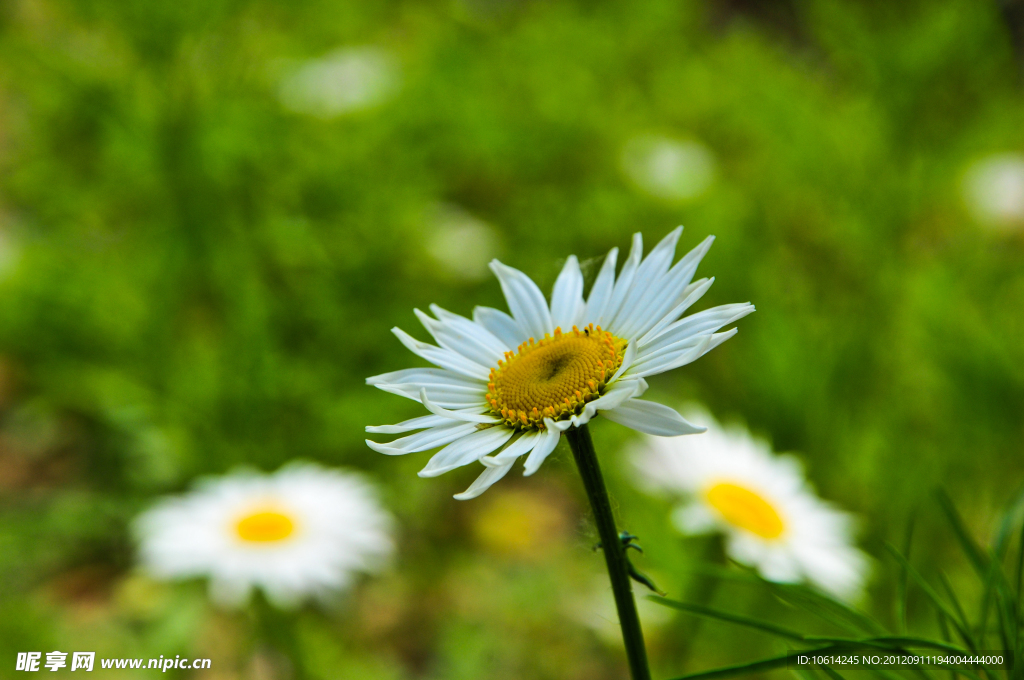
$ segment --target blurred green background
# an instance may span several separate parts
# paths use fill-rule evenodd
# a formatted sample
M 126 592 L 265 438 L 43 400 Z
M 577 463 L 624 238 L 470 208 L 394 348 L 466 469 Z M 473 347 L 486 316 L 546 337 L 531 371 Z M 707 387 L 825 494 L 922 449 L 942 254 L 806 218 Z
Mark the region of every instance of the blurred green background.
M 862 517 L 862 545 L 877 558 L 865 609 L 891 623 L 894 577 L 880 542 L 901 542 L 909 518 L 917 516 L 913 560 L 943 566 L 957 585 L 969 574 L 931 500 L 936 486 L 946 487 L 975 533 L 984 537 L 1024 474 L 1024 132 L 1020 6 L 973 0 L 853 3 L 828 0 L 598 3 L 527 0 L 272 3 L 219 0 L 6 0 L 0 10 L 0 667 L 10 669 L 17 651 L 95 650 L 99 656 L 189 655 L 212 658 L 211 679 L 284 677 L 254 646 L 247 612 L 222 612 L 207 604 L 202 583 L 156 584 L 134 568 L 130 521 L 157 496 L 185 490 L 195 478 L 248 464 L 268 471 L 295 457 L 368 471 L 400 524 L 398 557 L 389 572 L 361 582 L 335 610 L 310 606 L 297 614 L 299 642 L 309 670 L 317 678 L 621 678 L 626 674 L 606 583 L 580 486 L 564 443 L 536 477 L 512 475 L 474 502 L 453 501 L 479 471 L 468 467 L 428 481 L 415 476 L 428 454 L 387 459 L 365 447 L 363 428 L 421 414 L 419 405 L 364 386 L 365 376 L 421 364 L 387 332 L 395 324 L 426 339 L 411 310 L 434 302 L 467 316 L 475 304 L 505 307 L 485 264 L 493 256 L 524 270 L 548 292 L 567 254 L 596 259 L 641 230 L 649 247 L 677 224 L 686 225 L 681 250 L 718 235 L 698 275 L 718 277 L 702 306 L 750 300 L 758 307 L 733 340 L 693 365 L 652 380 L 652 395 L 669 402 L 702 401 L 724 422 L 743 422 L 781 451 L 798 451 L 819 494 Z M 635 491 L 625 450 L 634 433 L 604 421 L 592 428 L 622 525 L 641 537 L 648 554 L 634 560 L 676 598 L 700 587 L 688 569 L 718 551 L 713 541 L 680 538 L 669 525 L 669 503 Z M 652 663 L 659 677 L 749 659 L 775 649 L 772 641 L 644 606 Z M 799 617 L 759 590 L 736 585 L 705 594 L 723 607 L 784 621 Z M 911 625 L 930 631 L 930 612 L 911 599 Z

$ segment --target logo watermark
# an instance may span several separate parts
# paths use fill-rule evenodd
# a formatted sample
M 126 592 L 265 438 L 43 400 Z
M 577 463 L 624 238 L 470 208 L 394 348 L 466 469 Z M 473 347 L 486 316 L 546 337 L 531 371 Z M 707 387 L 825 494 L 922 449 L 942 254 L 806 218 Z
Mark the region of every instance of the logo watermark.
M 1014 657 L 1013 652 L 1006 650 L 974 651 L 935 649 L 920 651 L 874 647 L 857 648 L 853 647 L 841 648 L 834 646 L 822 649 L 790 651 L 786 659 L 786 667 L 792 669 L 811 666 L 876 668 L 895 667 L 942 668 L 951 669 L 964 666 L 979 668 L 998 668 L 1013 669 Z
M 207 658 L 182 658 L 179 654 L 172 658 L 161 655 L 159 658 L 99 658 L 99 667 L 103 669 L 147 669 L 165 672 L 171 669 L 211 669 L 211 660 Z M 68 667 L 68 653 L 59 651 L 46 652 L 43 662 L 44 652 L 19 652 L 17 655 L 15 671 L 37 672 L 43 670 L 54 672 Z M 93 671 L 96 664 L 96 652 L 71 652 L 70 671 Z

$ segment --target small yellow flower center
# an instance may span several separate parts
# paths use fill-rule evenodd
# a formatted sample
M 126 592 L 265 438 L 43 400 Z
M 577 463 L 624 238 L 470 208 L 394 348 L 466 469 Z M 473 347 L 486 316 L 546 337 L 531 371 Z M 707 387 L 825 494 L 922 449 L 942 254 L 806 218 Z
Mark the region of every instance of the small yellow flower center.
M 487 396 L 492 412 L 510 426 L 519 429 L 544 429 L 543 418 L 562 420 L 580 412 L 586 403 L 599 397 L 610 379 L 621 364 L 627 342 L 592 324 L 582 330 L 575 327 L 567 334 L 559 328 L 538 341 L 533 338 L 519 346 L 516 352 L 507 352 L 490 373 Z
M 730 483 L 717 483 L 705 493 L 706 501 L 719 512 L 728 523 L 767 539 L 779 538 L 784 529 L 783 521 L 776 510 L 762 497 L 749 489 Z
M 292 518 L 278 511 L 272 510 L 261 510 L 247 515 L 238 521 L 235 527 L 239 537 L 247 542 L 266 543 L 280 541 L 287 538 L 294 532 L 295 524 Z

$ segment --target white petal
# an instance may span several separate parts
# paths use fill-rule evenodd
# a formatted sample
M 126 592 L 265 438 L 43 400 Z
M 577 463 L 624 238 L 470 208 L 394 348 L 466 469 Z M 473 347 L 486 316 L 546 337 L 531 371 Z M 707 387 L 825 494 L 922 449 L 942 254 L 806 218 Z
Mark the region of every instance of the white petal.
M 451 443 L 432 457 L 424 469 L 417 474 L 422 477 L 435 477 L 456 468 L 478 460 L 500 446 L 512 436 L 514 430 L 501 426 L 496 426 L 477 431 Z
M 643 379 L 634 380 L 629 379 L 618 381 L 603 395 L 598 399 L 591 402 L 586 406 L 593 406 L 596 411 L 601 411 L 613 409 L 620 405 L 625 400 L 643 393 L 646 388 L 646 383 Z
M 458 421 L 475 423 L 480 424 L 493 424 L 499 422 L 495 417 L 469 411 L 453 411 L 445 409 L 433 403 L 429 398 L 425 388 L 420 391 L 420 401 L 427 409 L 436 415 Z
M 489 374 L 489 369 L 470 360 L 458 353 L 417 340 L 395 326 L 392 331 L 406 347 L 418 355 L 436 365 L 469 377 L 485 381 Z
M 584 307 L 583 292 L 584 284 L 578 261 L 575 255 L 570 255 L 566 262 L 554 285 L 551 301 L 551 313 L 552 323 L 557 327 L 561 327 L 563 331 L 568 331 L 581 320 Z
M 616 281 L 607 304 L 598 318 L 593 322 L 607 329 L 609 320 L 614 319 L 631 288 L 636 271 L 640 264 L 642 256 L 642 236 L 639 232 L 634 234 L 630 252 Z
M 426 389 L 430 398 L 434 403 L 450 409 L 476 409 L 479 413 L 487 408 L 484 390 L 472 388 L 434 385 L 400 384 L 379 383 L 375 386 L 383 391 L 418 401 L 420 401 L 420 389 Z
M 605 394 L 597 399 L 587 403 L 581 413 L 571 418 L 574 427 L 579 427 L 590 421 L 598 411 L 611 409 L 615 408 L 628 398 L 638 396 L 645 390 L 646 384 L 642 379 L 637 380 L 620 380 L 614 383 Z
M 755 311 L 754 306 L 748 303 L 736 303 L 714 307 L 683 318 L 669 325 L 644 346 L 641 357 L 645 358 L 651 354 L 656 353 L 666 347 L 680 342 L 692 337 L 715 331 Z
M 473 320 L 485 328 L 506 345 L 509 350 L 515 350 L 519 345 L 527 340 L 529 335 L 523 332 L 520 327 L 513 318 L 504 312 L 493 308 L 479 306 L 474 308 L 473 315 Z
M 457 353 L 482 366 L 492 367 L 508 348 L 497 338 L 483 327 L 469 320 L 447 312 L 432 304 L 431 309 L 440 317 L 443 312 L 445 319 L 434 319 L 417 309 L 413 310 L 424 326 L 431 334 L 440 346 Z
M 530 337 L 542 339 L 545 334 L 553 333 L 553 326 L 547 303 L 541 291 L 531 279 L 520 271 L 493 260 L 490 266 L 498 278 L 512 315 L 522 330 Z
M 415 434 L 400 438 L 386 444 L 366 440 L 367 445 L 375 451 L 388 455 L 399 455 L 432 449 L 449 444 L 478 431 L 475 424 L 456 421 L 448 421 L 448 424 L 437 426 Z
M 638 346 L 643 347 L 655 340 L 668 325 L 679 318 L 687 309 L 698 301 L 704 295 L 714 282 L 714 277 L 707 279 L 702 279 L 694 286 L 689 286 L 685 289 L 680 301 L 676 307 L 667 314 L 638 340 Z
M 709 336 L 701 336 L 693 341 L 692 347 L 678 352 L 663 355 L 650 361 L 636 362 L 628 377 L 653 375 L 675 369 L 694 361 L 734 336 L 738 333 L 738 329 L 734 328 L 726 332 L 716 333 Z
M 506 464 L 495 467 L 487 467 L 470 486 L 465 492 L 455 495 L 454 498 L 458 500 L 468 500 L 479 496 L 491 486 L 505 476 L 514 464 L 514 460 Z
M 435 368 L 411 368 L 378 375 L 366 379 L 367 384 L 377 386 L 381 384 L 407 384 L 419 386 L 438 385 L 457 387 L 466 387 L 475 389 L 484 390 L 486 385 L 486 381 L 468 377 L 445 369 Z
M 540 441 L 527 458 L 524 467 L 524 475 L 529 476 L 536 472 L 544 461 L 554 449 L 558 443 L 561 433 L 555 426 L 554 422 L 550 419 L 544 419 L 546 430 Z
M 670 310 L 676 305 L 680 295 L 687 287 L 692 279 L 700 262 L 714 240 L 714 236 L 708 236 L 704 241 L 686 255 L 665 274 L 651 285 L 646 295 L 635 303 L 626 302 L 631 311 L 628 317 L 619 328 L 624 328 L 622 332 L 631 337 L 645 334 L 656 324 L 670 314 Z M 673 318 L 678 318 L 680 312 Z
M 644 433 L 660 436 L 676 436 L 703 432 L 707 429 L 690 423 L 670 407 L 654 402 L 634 398 L 626 401 L 614 410 L 603 411 L 601 415 L 609 420 Z
M 499 467 L 513 462 L 521 456 L 532 450 L 540 441 L 543 433 L 536 431 L 525 432 L 525 433 L 509 444 L 495 456 L 481 459 L 481 462 L 485 465 Z
M 545 419 L 546 429 L 550 429 L 552 428 L 559 432 L 563 432 L 567 430 L 572 424 L 570 420 L 551 421 L 550 419 Z
M 637 330 L 636 324 L 631 321 L 647 313 L 649 303 L 658 292 L 658 284 L 668 271 L 673 259 L 676 245 L 682 232 L 682 227 L 678 227 L 663 238 L 638 267 L 632 287 L 613 320 L 609 321 L 608 327 L 621 337 L 633 338 Z
M 618 249 L 614 247 L 606 257 L 599 273 L 592 286 L 586 306 L 584 317 L 584 323 L 600 319 L 611 297 L 615 281 L 615 271 L 617 259 Z
M 692 362 L 706 354 L 714 338 L 714 335 L 702 335 L 680 343 L 679 348 L 667 353 L 662 353 L 655 357 L 647 358 L 642 362 L 637 362 L 631 370 L 629 377 L 644 377 L 664 373 Z
M 473 337 L 476 342 L 487 347 L 488 352 L 497 353 L 499 357 L 509 348 L 500 338 L 495 335 L 486 327 L 470 319 L 446 310 L 435 304 L 430 304 L 430 310 L 440 321 L 451 326 L 455 332 L 464 333 Z
M 784 583 L 793 583 L 801 581 L 801 575 L 798 563 L 787 551 L 777 548 L 765 550 L 758 561 L 757 568 L 762 577 L 770 581 Z
M 681 532 L 688 534 L 704 534 L 714 532 L 718 527 L 717 518 L 701 503 L 696 502 L 686 505 L 682 505 L 675 508 L 671 515 L 673 523 Z
M 410 419 L 394 425 L 372 426 L 366 426 L 365 431 L 369 433 L 388 434 L 395 434 L 420 429 L 428 428 L 449 423 L 449 419 L 447 418 L 435 415 L 429 415 Z

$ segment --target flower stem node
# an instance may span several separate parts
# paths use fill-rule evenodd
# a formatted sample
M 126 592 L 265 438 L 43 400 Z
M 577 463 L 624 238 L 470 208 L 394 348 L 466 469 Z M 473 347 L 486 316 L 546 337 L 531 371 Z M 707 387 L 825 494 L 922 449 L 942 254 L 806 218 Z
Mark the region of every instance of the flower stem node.
M 644 552 L 641 546 L 633 541 L 638 540 L 638 537 L 626 531 L 619 532 L 619 539 L 621 548 L 626 557 L 626 563 L 629 577 L 645 586 L 652 591 L 664 597 L 666 593 L 660 590 L 655 584 L 652 579 L 635 568 L 630 561 L 628 557 L 628 549 L 634 549 L 643 554 Z M 595 551 L 604 547 L 600 542 L 593 547 Z

